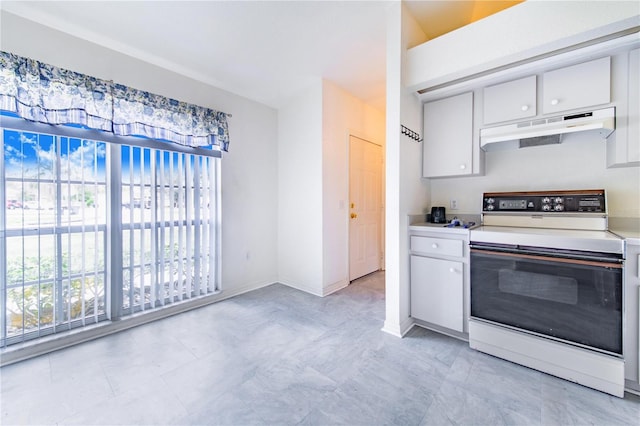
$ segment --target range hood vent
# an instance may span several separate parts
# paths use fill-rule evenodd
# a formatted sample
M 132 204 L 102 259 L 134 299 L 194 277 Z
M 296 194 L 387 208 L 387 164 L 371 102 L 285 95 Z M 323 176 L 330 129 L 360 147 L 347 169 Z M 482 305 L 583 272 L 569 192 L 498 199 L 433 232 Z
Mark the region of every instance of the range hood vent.
M 570 133 L 583 132 L 594 133 L 605 140 L 615 129 L 615 107 L 561 116 L 546 118 L 489 128 L 481 129 L 480 134 L 480 144 L 482 149 L 486 151 L 523 148 L 527 147 L 561 143 L 563 135 Z

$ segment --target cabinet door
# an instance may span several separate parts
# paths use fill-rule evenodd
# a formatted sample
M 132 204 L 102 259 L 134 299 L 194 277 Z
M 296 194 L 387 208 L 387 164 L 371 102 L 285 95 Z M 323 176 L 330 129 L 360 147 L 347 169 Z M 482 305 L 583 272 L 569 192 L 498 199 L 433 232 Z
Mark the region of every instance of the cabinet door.
M 513 120 L 522 119 L 535 116 L 537 112 L 536 105 L 536 75 L 492 86 L 483 89 L 483 120 L 484 124 L 489 124 Z
M 627 162 L 631 163 L 640 162 L 640 49 L 635 49 L 629 53 L 629 66 L 628 71 L 629 75 L 628 84 L 628 119 Z
M 431 102 L 425 103 L 424 108 L 424 130 L 423 153 L 423 177 L 433 177 L 467 175 L 472 173 L 473 133 L 473 93 L 469 92 L 452 97 Z
M 460 332 L 463 332 L 463 263 L 459 262 L 412 255 L 410 268 L 411 278 L 411 317 Z
M 543 73 L 543 114 L 546 114 L 610 103 L 611 87 L 610 81 L 611 63 L 610 57 L 605 57 L 600 59 Z
M 640 382 L 640 246 L 627 243 L 627 255 L 625 263 L 625 303 L 624 312 L 626 323 L 623 340 L 625 357 L 625 378 L 632 381 L 636 381 Z

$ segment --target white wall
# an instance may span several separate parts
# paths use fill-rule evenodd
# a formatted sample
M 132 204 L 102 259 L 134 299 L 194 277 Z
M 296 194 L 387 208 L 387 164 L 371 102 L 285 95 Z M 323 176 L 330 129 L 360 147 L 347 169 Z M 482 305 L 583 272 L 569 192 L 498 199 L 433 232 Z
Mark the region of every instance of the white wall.
M 231 294 L 244 291 L 277 281 L 277 165 L 277 112 L 271 108 L 171 72 L 130 57 L 71 36 L 2 11 L 0 42 L 3 50 L 104 79 L 113 80 L 131 87 L 234 114 L 229 123 L 231 143 L 229 152 L 224 154 L 222 162 L 222 286 L 225 293 Z
M 322 82 L 319 78 L 316 83 L 290 101 L 286 107 L 280 109 L 278 115 L 278 195 L 279 213 L 277 222 L 278 236 L 278 262 L 279 282 L 318 295 L 322 295 L 323 283 L 323 224 L 322 117 Z
M 323 210 L 323 295 L 349 284 L 349 154 L 349 135 L 353 135 L 377 144 L 384 147 L 385 129 L 385 113 L 365 103 L 330 81 L 324 80 L 322 104 L 323 116 L 322 144 L 323 174 L 322 182 Z
M 417 97 L 412 93 L 404 88 L 403 75 L 407 47 L 427 38 L 401 3 L 397 3 L 390 8 L 387 26 L 387 111 L 386 186 L 386 316 L 383 330 L 400 337 L 410 326 L 409 251 L 408 253 L 407 215 L 420 211 L 428 204 L 429 194 L 429 182 L 421 179 L 421 144 L 414 141 L 400 134 L 400 124 L 404 125 L 422 134 L 421 105 Z
M 455 212 L 480 214 L 482 206 L 482 193 L 486 191 L 585 189 L 605 189 L 607 196 L 609 215 L 623 217 L 640 217 L 640 167 L 606 169 L 606 142 L 596 137 L 582 134 L 570 134 L 560 145 L 550 145 L 513 150 L 486 152 L 485 157 L 485 176 L 431 179 L 431 205 L 440 205 L 449 206 L 449 200 L 456 197 L 460 209 Z M 447 214 L 455 213 L 448 209 Z

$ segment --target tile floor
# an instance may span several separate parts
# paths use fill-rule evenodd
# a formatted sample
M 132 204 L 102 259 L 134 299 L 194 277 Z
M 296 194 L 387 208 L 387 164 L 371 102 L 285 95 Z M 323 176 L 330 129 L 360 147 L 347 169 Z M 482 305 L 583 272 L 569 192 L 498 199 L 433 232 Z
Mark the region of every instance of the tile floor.
M 381 332 L 384 314 L 384 273 L 375 273 L 328 297 L 320 298 L 277 284 L 193 311 L 0 369 L 1 424 L 216 425 L 460 425 L 472 424 L 493 425 L 640 425 L 640 397 L 628 393 L 623 400 L 471 350 L 463 342 L 416 327 L 403 340 Z

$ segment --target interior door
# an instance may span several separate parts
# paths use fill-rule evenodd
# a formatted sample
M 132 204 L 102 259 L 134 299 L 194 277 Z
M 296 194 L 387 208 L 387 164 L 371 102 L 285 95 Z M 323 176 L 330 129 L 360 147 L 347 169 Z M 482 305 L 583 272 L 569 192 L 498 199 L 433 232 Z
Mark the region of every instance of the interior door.
M 354 136 L 350 136 L 349 173 L 350 190 L 349 217 L 349 277 L 350 281 L 380 269 L 381 261 L 382 185 L 382 147 Z

